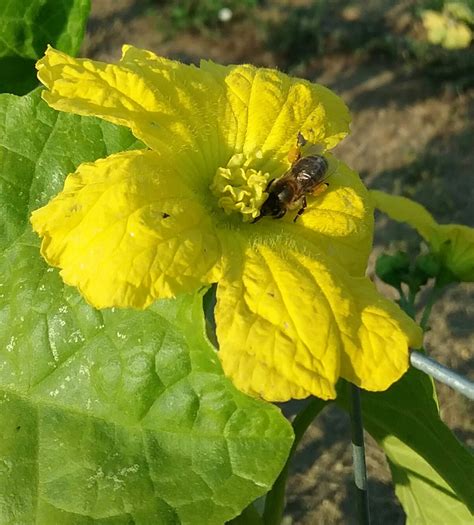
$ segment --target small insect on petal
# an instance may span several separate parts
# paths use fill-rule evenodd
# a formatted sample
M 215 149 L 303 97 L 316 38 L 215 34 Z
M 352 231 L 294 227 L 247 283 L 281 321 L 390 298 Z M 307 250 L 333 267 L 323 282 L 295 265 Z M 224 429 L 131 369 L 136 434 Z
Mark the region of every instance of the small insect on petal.
M 307 195 L 320 195 L 327 187 L 327 183 L 324 182 L 327 177 L 328 167 L 328 161 L 321 155 L 315 155 L 301 156 L 301 149 L 307 142 L 300 131 L 297 137 L 296 146 L 290 150 L 288 158 L 293 160 L 290 169 L 280 178 L 270 183 L 267 189 L 268 197 L 261 207 L 259 216 L 252 222 L 256 222 L 265 216 L 271 216 L 277 219 L 284 217 L 288 210 L 299 208 L 297 213 L 293 220 L 294 223 L 304 212 L 307 206 Z

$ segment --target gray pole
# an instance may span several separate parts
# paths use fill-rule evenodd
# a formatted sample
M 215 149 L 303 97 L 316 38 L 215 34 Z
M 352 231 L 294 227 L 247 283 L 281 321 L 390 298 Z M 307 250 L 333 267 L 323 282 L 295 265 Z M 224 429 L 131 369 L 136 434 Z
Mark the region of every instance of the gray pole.
M 447 385 L 472 400 L 474 400 L 474 382 L 460 375 L 433 359 L 417 351 L 412 351 L 410 355 L 410 362 L 413 367 L 422 371 L 439 381 Z
M 370 525 L 370 516 L 368 498 L 367 475 L 365 456 L 365 452 L 360 394 L 359 388 L 353 384 L 349 384 L 351 401 L 351 419 L 353 464 L 357 511 L 359 525 Z

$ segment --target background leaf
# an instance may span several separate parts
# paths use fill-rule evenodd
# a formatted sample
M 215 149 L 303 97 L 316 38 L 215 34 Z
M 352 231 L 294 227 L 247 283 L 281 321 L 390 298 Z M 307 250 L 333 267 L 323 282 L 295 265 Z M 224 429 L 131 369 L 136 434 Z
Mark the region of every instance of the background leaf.
M 18 94 L 24 94 L 34 88 L 38 83 L 34 66 L 37 59 L 43 55 L 48 44 L 73 56 L 78 52 L 83 39 L 86 24 L 90 9 L 90 0 L 5 0 L 0 3 L 0 26 L 2 30 L 2 37 L 0 41 L 0 69 L 2 73 L 0 83 L 0 92 L 6 92 Z
M 378 442 L 386 453 L 391 470 L 396 492 L 407 515 L 407 524 L 430 525 L 434 523 L 464 524 L 473 523 L 472 513 L 474 509 L 474 487 L 472 480 L 474 469 L 474 457 L 457 439 L 451 431 L 440 419 L 433 382 L 426 374 L 412 368 L 401 379 L 385 392 L 373 393 L 362 391 L 362 403 L 364 427 Z M 342 388 L 338 392 L 338 403 L 347 408 L 348 404 L 346 389 Z
M 39 241 L 27 222 L 31 210 L 43 204 L 61 188 L 65 175 L 79 164 L 129 148 L 142 147 L 128 131 L 96 119 L 54 112 L 41 101 L 39 90 L 25 97 L 0 96 L 0 206 L 1 212 L 0 309 L 0 523 L 73 524 L 221 524 L 235 516 L 252 501 L 269 490 L 284 464 L 294 438 L 290 426 L 275 406 L 241 395 L 223 375 L 216 353 L 205 337 L 201 294 L 159 302 L 146 311 L 115 310 L 97 311 L 86 305 L 75 289 L 64 286 L 56 269 L 47 267 L 39 255 Z

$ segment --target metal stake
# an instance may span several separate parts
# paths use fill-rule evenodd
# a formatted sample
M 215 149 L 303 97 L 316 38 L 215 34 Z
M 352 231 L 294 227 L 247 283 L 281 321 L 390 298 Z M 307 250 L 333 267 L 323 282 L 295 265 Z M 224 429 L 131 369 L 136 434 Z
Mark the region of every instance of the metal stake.
M 410 361 L 412 366 L 424 372 L 440 382 L 445 384 L 472 400 L 474 400 L 474 382 L 473 382 L 466 378 L 461 376 L 455 372 L 422 353 L 413 350 L 410 355 Z
M 362 416 L 360 394 L 359 388 L 353 384 L 349 384 L 351 401 L 351 417 L 352 447 L 354 478 L 356 493 L 356 500 L 358 519 L 359 525 L 370 525 L 370 516 L 368 500 L 367 473 L 366 466 Z

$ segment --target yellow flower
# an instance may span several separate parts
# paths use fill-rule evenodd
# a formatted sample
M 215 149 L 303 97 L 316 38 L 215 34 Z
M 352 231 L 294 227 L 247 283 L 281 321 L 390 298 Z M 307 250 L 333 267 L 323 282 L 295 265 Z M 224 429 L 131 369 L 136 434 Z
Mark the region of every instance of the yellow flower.
M 349 114 L 343 102 L 326 88 L 267 69 L 259 69 L 248 65 L 224 67 L 207 61 L 196 68 L 158 57 L 149 52 L 125 46 L 118 65 L 75 59 L 50 48 L 38 65 L 39 77 L 48 89 L 42 95 L 52 108 L 84 115 L 94 115 L 129 128 L 149 149 L 125 152 L 83 165 L 67 177 L 63 191 L 46 206 L 32 213 L 33 228 L 43 237 L 42 253 L 49 263 L 60 268 L 64 282 L 78 287 L 86 299 L 97 308 L 114 306 L 144 308 L 158 298 L 171 297 L 218 282 L 216 316 L 219 355 L 226 373 L 242 391 L 270 400 L 285 400 L 313 395 L 334 399 L 336 380 L 341 376 L 369 390 L 385 390 L 408 369 L 408 345 L 419 346 L 422 331 L 394 304 L 380 296 L 364 274 L 373 234 L 373 209 L 369 197 L 357 174 L 326 152 L 348 134 Z M 294 212 L 279 220 L 267 217 L 253 223 L 267 195 L 267 183 L 287 172 L 299 132 L 308 140 L 308 151 L 318 150 L 329 163 L 329 190 L 317 197 L 309 197 L 307 211 L 294 223 Z
M 404 197 L 390 195 L 378 190 L 369 191 L 375 206 L 397 222 L 405 222 L 417 230 L 430 246 L 433 252 L 438 254 L 444 267 L 450 270 L 454 277 L 460 281 L 474 281 L 474 229 L 463 225 L 453 224 L 439 225 L 422 205 Z
M 446 6 L 442 13 L 431 10 L 424 10 L 422 13 L 422 21 L 427 34 L 428 41 L 433 44 L 438 44 L 447 49 L 459 49 L 466 48 L 470 45 L 472 38 L 472 32 L 469 26 L 462 21 L 468 14 L 472 14 L 466 5 L 463 11 L 457 2 Z M 465 17 L 460 16 L 464 13 Z

